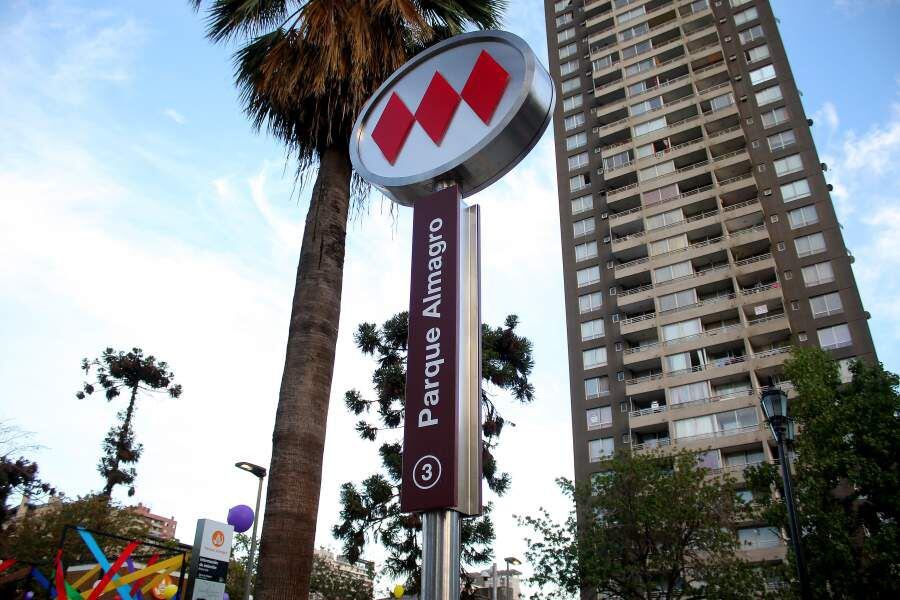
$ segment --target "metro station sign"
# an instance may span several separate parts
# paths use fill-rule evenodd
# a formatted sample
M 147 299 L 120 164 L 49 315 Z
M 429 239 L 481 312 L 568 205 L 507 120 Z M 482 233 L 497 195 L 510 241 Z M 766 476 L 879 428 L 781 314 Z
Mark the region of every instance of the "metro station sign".
M 428 48 L 403 65 L 373 94 L 360 113 L 351 138 L 350 153 L 355 172 L 399 204 L 413 207 L 413 235 L 401 500 L 402 511 L 413 512 L 449 509 L 468 515 L 481 514 L 481 349 L 479 227 L 478 206 L 468 206 L 461 199 L 482 190 L 511 170 L 535 146 L 551 119 L 556 94 L 550 76 L 524 41 L 508 32 L 486 31 L 458 35 Z

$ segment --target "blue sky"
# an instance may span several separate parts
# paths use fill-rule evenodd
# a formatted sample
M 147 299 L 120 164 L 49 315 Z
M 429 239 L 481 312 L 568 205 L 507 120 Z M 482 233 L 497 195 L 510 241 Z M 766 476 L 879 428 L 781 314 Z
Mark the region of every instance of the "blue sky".
M 267 464 L 294 274 L 308 195 L 293 190 L 293 166 L 272 138 L 250 131 L 232 84 L 230 48 L 211 46 L 203 37 L 202 20 L 183 2 L 11 1 L 0 5 L 0 190 L 0 378 L 4 392 L 0 415 L 35 433 L 43 475 L 73 497 L 101 487 L 94 465 L 115 410 L 99 398 L 76 401 L 80 359 L 106 348 L 139 346 L 170 362 L 186 391 L 180 400 L 148 398 L 137 410 L 137 433 L 146 448 L 139 470 L 136 498 L 160 513 L 178 517 L 180 538 L 189 540 L 197 517 L 224 518 L 229 505 L 253 502 L 254 482 L 230 466 L 237 458 Z M 817 141 L 834 194 L 881 359 L 894 371 L 900 370 L 900 319 L 893 307 L 900 290 L 896 273 L 900 265 L 900 42 L 893 30 L 900 21 L 900 3 L 894 1 L 776 0 L 774 6 Z M 511 493 L 496 503 L 497 555 L 524 554 L 524 542 L 511 514 L 561 506 L 552 478 L 571 473 L 571 444 L 557 203 L 550 133 L 523 164 L 479 197 L 484 217 L 483 313 L 486 323 L 499 324 L 508 312 L 520 315 L 522 332 L 535 341 L 537 402 L 528 408 L 509 406 L 508 415 L 518 425 L 505 433 L 497 461 L 514 477 Z M 352 347 L 352 329 L 363 320 L 380 322 L 404 307 L 407 298 L 409 214 L 392 218 L 388 202 L 375 195 L 350 227 L 344 299 L 320 512 L 319 542 L 330 545 L 339 484 L 365 477 L 377 468 L 373 445 L 357 439 L 340 397 L 350 387 L 367 390 L 371 364 Z M 514 0 L 507 28 L 527 38 L 541 57 L 547 55 L 540 1 Z

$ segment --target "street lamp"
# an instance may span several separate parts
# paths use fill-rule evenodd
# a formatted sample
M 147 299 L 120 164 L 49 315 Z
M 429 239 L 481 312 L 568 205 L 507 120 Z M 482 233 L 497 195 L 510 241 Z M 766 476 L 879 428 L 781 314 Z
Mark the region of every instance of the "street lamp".
M 788 403 L 787 394 L 779 388 L 769 388 L 763 391 L 761 402 L 762 409 L 775 439 L 781 468 L 785 501 L 788 517 L 791 542 L 794 550 L 799 581 L 801 590 L 801 597 L 806 600 L 811 598 L 807 573 L 792 487 L 789 458 L 786 448 L 786 441 L 793 441 L 795 433 L 794 423 L 788 416 Z
M 522 564 L 518 558 L 514 557 L 505 557 L 506 569 L 506 596 L 505 600 L 510 600 L 511 595 L 510 574 L 510 564 L 518 566 Z
M 251 541 L 251 545 L 248 560 L 248 566 L 245 583 L 244 600 L 250 600 L 251 580 L 251 570 L 253 563 L 256 547 L 256 535 L 258 522 L 263 481 L 267 473 L 266 469 L 260 466 L 244 461 L 235 463 L 235 467 L 248 472 L 252 474 L 258 478 L 258 491 L 254 516 Z

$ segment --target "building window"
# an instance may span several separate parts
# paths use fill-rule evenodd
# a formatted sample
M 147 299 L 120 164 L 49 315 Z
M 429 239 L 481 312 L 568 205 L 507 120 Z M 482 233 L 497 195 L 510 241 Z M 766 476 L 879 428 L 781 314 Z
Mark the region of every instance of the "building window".
M 806 342 L 808 339 L 807 333 L 805 332 L 799 332 L 798 335 L 798 341 L 802 342 Z
M 566 76 L 571 74 L 577 71 L 579 67 L 579 62 L 576 58 L 575 60 L 571 60 L 561 64 L 560 67 L 560 71 L 562 76 Z
M 673 173 L 676 170 L 674 161 L 668 161 L 660 163 L 638 170 L 638 177 L 639 181 L 644 181 L 669 174 Z
M 566 25 L 573 22 L 574 16 L 572 12 L 568 12 L 556 17 L 556 26 L 559 27 Z
M 776 76 L 775 70 L 773 65 L 766 65 L 766 66 L 753 70 L 749 73 L 752 85 L 756 85 L 774 79 Z
M 572 5 L 573 0 L 558 0 L 555 4 L 555 12 L 559 12 Z
M 732 8 L 736 8 L 753 0 L 729 0 L 730 5 Z
M 577 278 L 577 283 L 578 287 L 583 287 L 600 282 L 600 266 L 593 266 L 583 269 L 581 269 L 576 272 Z
M 569 58 L 577 53 L 577 44 L 572 43 L 565 46 L 559 47 L 559 56 L 560 60 L 564 60 Z
M 793 311 L 799 311 L 800 309 L 800 302 L 796 300 L 792 300 L 790 303 L 791 309 Z
M 656 119 L 638 124 L 634 126 L 634 136 L 637 137 L 648 134 L 655 131 L 666 128 L 667 124 L 665 117 L 661 117 Z
M 609 395 L 610 391 L 609 386 L 609 377 L 594 377 L 584 380 L 585 398 L 590 399 L 602 396 Z
M 703 329 L 699 318 L 695 318 L 680 322 L 670 324 L 662 326 L 662 335 L 663 341 L 668 342 L 685 338 L 699 336 Z
M 840 348 L 848 346 L 852 343 L 850 332 L 847 324 L 840 324 L 833 326 L 817 330 L 818 339 L 820 345 L 823 350 L 828 350 Z
M 585 370 L 605 366 L 607 363 L 607 353 L 605 347 L 599 347 L 583 351 L 583 367 Z
M 625 77 L 627 78 L 642 72 L 648 71 L 654 68 L 656 63 L 653 58 L 647 58 L 636 63 L 629 65 L 625 68 Z
M 581 337 L 582 341 L 589 341 L 595 339 L 601 338 L 605 335 L 604 321 L 601 319 L 596 319 L 581 323 Z
M 661 296 L 658 297 L 659 309 L 660 312 L 666 312 L 695 305 L 697 301 L 696 289 L 692 288 L 687 290 Z
M 563 107 L 564 111 L 569 111 L 581 107 L 583 104 L 583 96 L 579 94 L 579 95 L 568 97 L 563 100 Z
M 587 426 L 588 430 L 593 430 L 612 426 L 612 413 L 611 406 L 600 407 L 586 410 Z
M 774 152 L 785 148 L 796 143 L 796 138 L 792 129 L 772 135 L 767 138 L 769 149 Z
M 642 193 L 641 198 L 642 205 L 646 206 L 661 203 L 679 196 L 679 190 L 678 185 L 673 183 L 669 185 L 658 188 Z M 652 143 L 647 145 L 652 147 Z M 681 214 L 679 210 L 679 215 Z
M 651 40 L 646 40 L 637 44 L 623 48 L 622 51 L 622 57 L 625 61 L 638 55 L 643 54 L 653 49 L 653 45 Z
M 576 90 L 580 88 L 581 83 L 580 78 L 576 77 L 563 81 L 561 84 L 562 93 L 565 94 Z
M 783 107 L 779 107 L 763 113 L 761 114 L 761 118 L 764 128 L 767 128 L 778 125 L 788 120 L 789 116 L 787 108 Z
M 570 186 L 570 192 L 576 192 L 581 190 L 587 187 L 590 183 L 590 177 L 586 174 L 581 174 L 569 178 L 569 182 Z
M 620 25 L 633 20 L 642 16 L 646 14 L 646 4 L 638 7 L 631 9 L 622 13 L 618 16 L 617 20 Z
M 570 171 L 579 169 L 588 166 L 588 152 L 583 152 L 578 154 L 568 157 L 568 167 Z
M 795 243 L 796 250 L 798 257 L 804 257 L 824 252 L 826 248 L 824 237 L 822 232 L 796 238 Z
M 795 181 L 780 186 L 780 189 L 783 201 L 786 203 L 810 196 L 811 192 L 807 178 Z
M 738 537 L 741 547 L 745 549 L 766 548 L 774 547 L 781 544 L 781 538 L 778 529 L 773 527 L 755 527 L 751 528 L 743 528 L 738 530 Z
M 610 437 L 611 438 L 603 438 L 589 441 L 589 456 L 590 462 L 598 462 L 611 457 L 614 452 L 614 439 Z
M 581 261 L 597 257 L 598 255 L 598 245 L 596 241 L 592 241 L 580 244 L 575 246 L 575 255 L 576 261 Z
M 649 31 L 649 24 L 645 22 L 621 31 L 618 35 L 619 42 L 623 42 L 644 34 Z
M 786 248 L 785 242 L 781 241 L 776 244 L 777 251 L 784 251 Z
M 557 35 L 558 43 L 562 43 L 572 39 L 575 37 L 575 28 L 570 28 L 559 32 Z
M 587 134 L 584 132 L 579 132 L 566 138 L 566 149 L 570 151 L 580 148 L 586 145 L 587 141 Z
M 736 26 L 739 26 L 750 21 L 758 18 L 758 13 L 756 7 L 750 7 L 750 8 L 734 14 L 734 21 Z
M 580 314 L 588 313 L 600 309 L 603 303 L 602 296 L 602 292 L 598 291 L 592 293 L 579 296 L 579 310 Z
M 746 44 L 760 38 L 764 37 L 764 33 L 763 29 L 761 25 L 756 25 L 748 29 L 741 31 L 738 33 L 741 44 Z
M 745 58 L 747 63 L 751 63 L 768 58 L 771 55 L 767 44 L 763 44 L 761 45 L 750 49 L 745 52 Z M 774 70 L 773 75 L 774 77 Z
M 675 424 L 675 438 L 712 437 L 718 432 L 724 432 L 744 430 L 758 426 L 758 418 L 755 406 L 691 418 L 676 420 Z
M 802 276 L 806 287 L 810 287 L 826 283 L 833 282 L 835 278 L 832 266 L 829 260 L 825 262 L 819 263 L 802 268 Z
M 654 281 L 658 284 L 689 276 L 694 273 L 691 261 L 684 261 L 655 269 L 654 270 Z
M 783 97 L 780 86 L 776 85 L 762 90 L 755 94 L 756 101 L 758 106 L 761 107 L 767 104 L 781 100 Z
M 589 196 L 582 196 L 571 200 L 571 210 L 573 215 L 581 213 L 593 209 L 593 197 L 588 195 Z
M 773 164 L 777 175 L 781 176 L 802 170 L 803 167 L 802 160 L 799 154 L 793 154 L 777 160 Z
M 818 222 L 818 217 L 816 209 L 814 205 L 810 205 L 804 207 L 792 210 L 788 212 L 788 215 L 791 229 L 795 229 L 814 224 Z
M 687 236 L 685 233 L 680 235 L 671 237 L 649 243 L 649 255 L 654 256 L 687 248 L 688 244 Z
M 704 381 L 685 385 L 673 387 L 668 390 L 669 396 L 669 404 L 674 405 L 695 402 L 701 402 L 707 400 L 710 396 L 709 382 Z
M 838 292 L 834 292 L 818 296 L 810 297 L 809 301 L 812 313 L 814 318 L 818 318 L 841 313 L 843 310 L 842 301 Z
M 631 116 L 637 116 L 661 108 L 663 104 L 662 96 L 657 96 L 633 105 L 629 108 Z
M 584 113 L 580 112 L 564 118 L 564 126 L 567 132 L 571 130 L 584 125 L 585 121 L 585 117 Z
M 664 227 L 684 220 L 682 209 L 681 208 L 650 216 L 645 219 L 645 229 L 648 231 Z
M 793 271 L 791 270 L 785 270 L 784 273 L 784 279 L 787 280 L 791 280 L 793 277 Z
M 594 217 L 588 218 L 573 222 L 573 235 L 577 238 L 594 232 L 596 223 Z
M 604 170 L 609 171 L 626 166 L 633 161 L 633 156 L 631 150 L 627 150 L 602 159 L 603 161 Z
M 620 371 L 616 373 L 617 381 L 621 381 L 620 382 L 625 380 L 625 371 Z M 620 402 L 620 410 L 623 412 L 628 412 L 628 402 Z
M 733 94 L 730 92 L 717 96 L 711 99 L 709 112 L 714 112 L 729 107 L 735 103 Z

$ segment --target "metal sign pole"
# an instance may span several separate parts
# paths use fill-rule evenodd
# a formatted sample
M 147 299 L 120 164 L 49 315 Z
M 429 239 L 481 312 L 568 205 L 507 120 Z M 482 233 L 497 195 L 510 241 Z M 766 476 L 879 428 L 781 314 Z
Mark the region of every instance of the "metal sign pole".
M 467 206 L 462 200 L 491 185 L 512 169 L 537 143 L 550 121 L 557 94 L 549 74 L 525 42 L 506 31 L 480 31 L 458 35 L 431 46 L 400 67 L 374 93 L 358 115 L 349 147 L 354 171 L 399 204 L 413 207 L 412 259 L 400 511 L 423 515 L 421 600 L 458 600 L 460 592 L 460 518 L 482 514 L 480 249 L 479 206 Z

